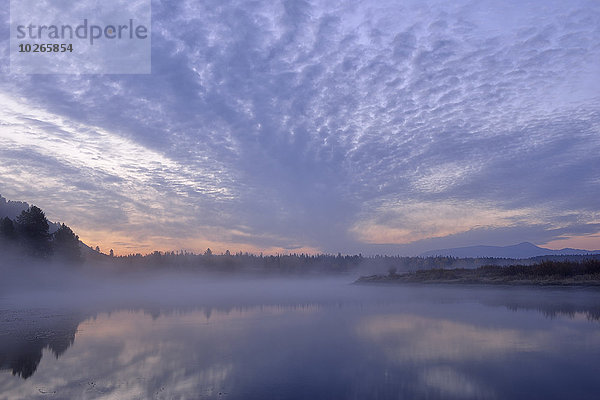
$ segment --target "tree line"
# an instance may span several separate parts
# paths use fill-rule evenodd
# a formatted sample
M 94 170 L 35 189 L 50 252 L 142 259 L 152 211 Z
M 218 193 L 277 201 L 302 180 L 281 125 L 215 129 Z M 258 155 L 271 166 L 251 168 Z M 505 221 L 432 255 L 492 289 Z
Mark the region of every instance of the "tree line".
M 392 273 L 441 268 L 475 268 L 485 265 L 509 265 L 516 261 L 511 259 L 487 258 L 475 258 L 465 259 L 444 256 L 428 257 L 385 256 L 381 255 L 374 256 L 331 254 L 309 254 L 299 253 L 267 255 L 239 252 L 233 253 L 228 250 L 220 254 L 216 254 L 210 248 L 200 254 L 184 251 L 155 251 L 147 255 L 137 254 L 110 257 L 111 262 L 122 266 L 126 269 L 142 269 L 146 268 L 159 269 L 182 269 L 199 270 L 225 273 L 244 272 L 271 274 L 335 274 L 356 271 L 377 273 L 388 272 Z
M 432 257 L 374 256 L 331 254 L 287 254 L 267 255 L 237 252 L 233 253 L 228 250 L 221 254 L 215 254 L 210 248 L 199 254 L 182 251 L 154 252 L 146 255 L 134 254 L 123 256 L 114 256 L 112 249 L 109 255 L 102 254 L 97 246 L 95 251 L 87 251 L 84 257 L 90 261 L 110 263 L 128 268 L 154 268 L 163 269 L 174 268 L 195 269 L 225 273 L 240 272 L 300 274 L 313 273 L 343 273 L 359 269 L 363 272 L 380 273 L 387 271 L 392 276 L 399 272 L 427 270 L 442 270 L 462 268 L 475 269 L 484 266 L 507 266 L 516 264 L 525 265 L 535 264 L 545 261 L 581 261 L 581 256 L 547 256 L 521 260 L 501 258 L 460 258 L 444 256 Z M 50 259 L 66 262 L 78 263 L 84 261 L 80 239 L 67 225 L 50 223 L 41 209 L 21 202 L 8 202 L 0 195 L 0 253 L 9 254 L 23 254 L 40 259 Z M 589 255 L 584 257 L 600 259 L 600 255 Z
M 488 264 L 509 264 L 509 260 L 473 259 L 459 259 L 451 257 L 426 257 L 374 256 L 331 254 L 289 254 L 267 255 L 238 252 L 232 253 L 228 250 L 221 254 L 215 254 L 209 249 L 199 255 L 185 251 L 154 252 L 146 255 L 136 254 L 115 257 L 111 249 L 110 256 L 101 253 L 97 246 L 96 251 L 86 253 L 86 257 L 93 261 L 102 261 L 130 268 L 187 268 L 226 273 L 241 272 L 299 274 L 314 273 L 343 273 L 357 269 L 383 271 L 403 271 L 436 268 L 446 268 L 459 266 L 472 268 Z M 14 250 L 23 254 L 40 259 L 54 259 L 63 262 L 73 262 L 78 263 L 83 261 L 79 238 L 67 225 L 61 224 L 55 232 L 50 232 L 51 225 L 40 208 L 22 203 L 28 207 L 13 219 L 8 217 L 0 218 L 0 250 L 7 252 Z
M 60 261 L 77 263 L 82 261 L 81 250 L 79 244 L 79 237 L 64 223 L 54 232 L 50 234 L 50 225 L 43 211 L 35 206 L 30 206 L 19 214 L 14 220 L 6 216 L 0 219 L 0 246 L 5 248 L 5 251 L 15 250 L 36 258 L 46 259 L 53 258 Z

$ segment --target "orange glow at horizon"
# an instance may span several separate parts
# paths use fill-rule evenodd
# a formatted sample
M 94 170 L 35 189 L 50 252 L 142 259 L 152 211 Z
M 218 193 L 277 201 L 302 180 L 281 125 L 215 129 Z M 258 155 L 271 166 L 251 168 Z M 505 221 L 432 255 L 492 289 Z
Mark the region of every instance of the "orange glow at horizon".
M 156 242 L 148 241 L 134 245 L 123 245 L 125 237 L 112 235 L 99 235 L 95 232 L 88 235 L 81 235 L 81 240 L 92 248 L 99 246 L 102 253 L 108 254 L 112 248 L 116 256 L 124 256 L 138 253 L 144 255 L 157 251 L 166 252 L 183 250 L 197 254 L 203 254 L 208 247 L 215 254 L 221 254 L 228 250 L 233 254 L 239 252 L 268 255 L 297 253 L 314 254 L 321 254 L 322 250 L 310 247 L 301 247 L 294 249 L 287 249 L 280 247 L 258 247 L 242 243 L 229 243 L 210 241 L 199 239 L 191 239 L 179 240 L 171 239 Z M 591 251 L 600 250 L 600 232 L 593 235 L 575 236 L 538 244 L 542 247 L 554 250 L 559 250 L 565 248 L 572 248 Z
M 267 247 L 259 247 L 244 243 L 231 243 L 212 241 L 200 238 L 186 238 L 182 239 L 170 238 L 139 238 L 139 240 L 123 234 L 113 232 L 91 231 L 85 231 L 80 234 L 80 240 L 93 249 L 98 246 L 101 252 L 108 255 L 112 248 L 115 256 L 125 256 L 133 254 L 149 254 L 155 251 L 165 252 L 169 252 L 173 251 L 177 252 L 182 250 L 198 254 L 203 254 L 209 247 L 214 254 L 220 254 L 224 253 L 228 250 L 233 254 L 238 252 L 269 255 L 298 253 L 311 254 L 318 254 L 323 252 L 319 249 L 305 246 L 289 249 L 275 246 Z

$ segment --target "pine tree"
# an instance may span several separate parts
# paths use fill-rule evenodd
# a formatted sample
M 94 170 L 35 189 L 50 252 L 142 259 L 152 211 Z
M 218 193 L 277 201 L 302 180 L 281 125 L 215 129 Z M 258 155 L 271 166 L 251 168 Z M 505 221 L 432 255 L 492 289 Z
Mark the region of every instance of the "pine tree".
M 12 240 L 16 239 L 17 235 L 15 227 L 13 222 L 10 218 L 6 217 L 1 219 L 0 220 L 0 237 L 1 237 L 8 240 Z
M 31 253 L 33 255 L 39 257 L 47 257 L 52 253 L 52 249 L 50 241 L 49 225 L 44 213 L 41 209 L 35 206 L 32 206 L 28 209 L 23 211 L 17 218 L 17 224 L 20 235 L 25 245 Z
M 63 223 L 59 229 L 53 234 L 53 246 L 56 257 L 63 261 L 74 262 L 81 262 L 81 252 L 79 244 L 79 237 L 67 226 Z

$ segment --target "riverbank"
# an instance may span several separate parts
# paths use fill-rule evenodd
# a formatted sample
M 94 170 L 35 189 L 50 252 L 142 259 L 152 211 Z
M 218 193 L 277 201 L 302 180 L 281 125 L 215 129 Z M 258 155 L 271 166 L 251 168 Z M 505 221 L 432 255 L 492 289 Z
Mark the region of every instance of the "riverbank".
M 513 265 L 505 267 L 495 266 L 485 266 L 474 269 L 431 269 L 399 274 L 392 272 L 386 275 L 363 276 L 354 283 L 364 284 L 375 283 L 413 283 L 436 284 L 474 284 L 497 285 L 521 285 L 544 286 L 600 286 L 600 262 L 596 260 L 590 260 L 579 263 L 571 262 L 547 262 L 531 265 Z

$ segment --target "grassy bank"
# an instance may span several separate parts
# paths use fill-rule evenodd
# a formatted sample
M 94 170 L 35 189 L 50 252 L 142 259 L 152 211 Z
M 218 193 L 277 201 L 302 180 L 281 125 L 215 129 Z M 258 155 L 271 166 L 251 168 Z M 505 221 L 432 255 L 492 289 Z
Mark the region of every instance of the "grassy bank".
M 586 260 L 581 262 L 555 261 L 546 261 L 531 265 L 512 265 L 506 266 L 488 265 L 473 269 L 431 269 L 399 274 L 391 272 L 387 275 L 379 275 L 365 276 L 358 279 L 356 283 L 439 283 L 484 284 L 538 285 L 571 286 L 600 286 L 600 260 Z

